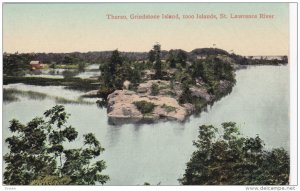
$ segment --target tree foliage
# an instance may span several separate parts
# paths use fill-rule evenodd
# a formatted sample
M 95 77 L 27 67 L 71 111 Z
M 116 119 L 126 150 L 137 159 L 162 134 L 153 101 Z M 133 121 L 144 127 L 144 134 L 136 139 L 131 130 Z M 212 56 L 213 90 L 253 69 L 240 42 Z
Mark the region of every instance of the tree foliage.
M 176 59 L 178 63 L 180 63 L 183 68 L 187 67 L 186 66 L 187 55 L 184 51 L 180 49 L 177 54 L 177 59 Z
M 150 62 L 152 60 L 154 64 L 153 69 L 154 67 L 155 73 L 155 79 L 162 79 L 162 70 L 161 53 L 161 45 L 157 43 L 157 44 L 154 45 L 152 50 L 150 50 L 150 52 L 152 56 L 152 57 L 149 58 Z
M 139 82 L 141 78 L 141 68 L 137 65 L 130 62 L 121 56 L 118 50 L 114 50 L 116 51 L 113 51 L 111 56 L 108 62 L 100 66 L 101 75 L 101 79 L 103 83 L 102 86 L 105 86 L 105 88 L 114 90 L 117 89 L 122 89 L 124 81 L 128 80 L 129 81 L 135 84 Z
M 227 81 L 235 83 L 235 80 L 234 69 L 229 62 L 220 59 L 220 58 L 213 56 L 211 56 L 207 58 L 207 59 L 194 62 L 190 69 L 190 72 L 194 80 L 195 79 L 199 78 L 201 79 L 207 84 L 208 88 L 208 90 L 212 93 L 214 93 L 218 86 L 221 80 L 222 81 Z
M 84 142 L 82 147 L 73 149 L 65 149 L 65 143 L 75 141 L 78 135 L 78 133 L 73 126 L 67 125 L 67 120 L 69 116 L 62 105 L 58 105 L 48 110 L 44 114 L 44 118 L 38 116 L 25 125 L 14 119 L 10 121 L 9 129 L 14 135 L 4 140 L 8 145 L 9 153 L 5 154 L 4 159 L 6 165 L 4 175 L 4 184 L 10 185 L 47 184 L 94 184 L 99 181 L 102 185 L 110 179 L 107 175 L 102 175 L 101 172 L 105 167 L 105 162 L 102 160 L 98 160 L 100 153 L 104 151 L 99 142 L 92 133 L 84 134 Z M 97 160 L 93 164 L 92 161 Z
M 168 52 L 167 62 L 169 63 L 169 64 L 171 68 L 176 68 L 177 63 L 181 64 L 181 67 L 184 68 L 186 67 L 187 56 L 186 52 L 180 49 L 178 50 L 173 50 L 173 49 Z
M 185 173 L 181 179 L 179 179 L 180 183 L 184 185 L 284 185 L 288 184 L 289 178 L 289 157 L 287 152 L 283 149 L 275 149 L 268 151 L 263 149 L 264 145 L 263 141 L 257 136 L 254 138 L 246 138 L 241 136 L 235 123 L 232 122 L 222 123 L 224 133 L 217 136 L 217 129 L 210 125 L 203 125 L 199 127 L 199 133 L 198 140 L 193 142 L 197 149 L 193 154 L 186 168 Z
M 8 54 L 4 53 L 3 56 L 3 73 L 4 75 L 15 76 L 20 76 L 25 75 L 26 72 L 30 70 L 30 64 L 29 64 L 33 57 L 33 55 L 27 54 L 17 54 L 19 53 L 12 54 Z

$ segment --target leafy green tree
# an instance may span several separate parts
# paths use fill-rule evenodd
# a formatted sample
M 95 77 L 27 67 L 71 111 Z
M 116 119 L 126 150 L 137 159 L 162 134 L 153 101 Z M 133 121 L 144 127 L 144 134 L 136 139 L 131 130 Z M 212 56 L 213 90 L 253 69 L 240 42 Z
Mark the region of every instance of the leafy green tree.
M 45 118 L 39 117 L 32 119 L 29 123 L 25 125 L 14 119 L 10 121 L 9 130 L 14 134 L 5 140 L 8 145 L 9 153 L 5 154 L 4 159 L 6 165 L 4 175 L 4 184 L 10 185 L 49 184 L 52 182 L 54 184 L 95 184 L 97 181 L 103 184 L 110 179 L 107 175 L 102 175 L 101 172 L 105 167 L 105 162 L 97 159 L 104 150 L 93 134 L 89 133 L 84 136 L 84 143 L 82 147 L 77 149 L 65 149 L 64 143 L 75 141 L 78 135 L 78 133 L 73 126 L 67 125 L 67 120 L 69 116 L 62 105 L 58 105 L 48 110 L 44 114 Z M 93 164 L 92 160 L 96 160 Z
M 199 133 L 198 140 L 193 142 L 197 149 L 192 155 L 191 159 L 187 164 L 184 176 L 179 180 L 182 185 L 286 185 L 289 181 L 289 157 L 287 152 L 283 149 L 275 149 L 268 151 L 263 149 L 264 145 L 263 141 L 257 136 L 254 138 L 246 138 L 241 136 L 238 128 L 234 122 L 222 123 L 223 130 L 224 132 L 217 137 L 218 129 L 210 125 L 203 125 L 199 127 Z
M 33 58 L 33 55 L 29 54 L 20 54 L 16 53 L 14 54 L 10 54 L 4 53 L 3 56 L 3 73 L 4 75 L 13 76 L 20 76 L 25 75 L 26 72 L 30 70 L 30 62 Z

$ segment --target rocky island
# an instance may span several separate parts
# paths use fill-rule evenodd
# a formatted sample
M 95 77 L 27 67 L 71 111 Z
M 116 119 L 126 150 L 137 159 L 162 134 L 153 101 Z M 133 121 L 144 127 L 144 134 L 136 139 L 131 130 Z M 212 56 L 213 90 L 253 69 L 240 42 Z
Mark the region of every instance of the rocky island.
M 235 61 L 226 55 L 216 54 L 199 57 L 194 60 L 188 60 L 186 54 L 183 50 L 174 50 L 165 61 L 161 59 L 160 45 L 157 43 L 149 53 L 149 60 L 141 62 L 125 62 L 117 50 L 113 52 L 110 62 L 105 65 L 101 68 L 102 75 L 101 78 L 102 84 L 100 88 L 96 93 L 104 97 L 106 101 L 108 119 L 110 124 L 139 123 L 152 123 L 162 119 L 167 120 L 175 120 L 181 122 L 185 121 L 188 116 L 201 111 L 208 105 L 219 99 L 230 92 L 235 83 Z

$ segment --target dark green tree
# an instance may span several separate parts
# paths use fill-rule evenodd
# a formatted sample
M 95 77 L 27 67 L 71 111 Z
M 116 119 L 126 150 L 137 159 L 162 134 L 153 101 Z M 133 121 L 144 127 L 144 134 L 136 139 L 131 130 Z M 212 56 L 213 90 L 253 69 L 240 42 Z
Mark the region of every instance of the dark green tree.
M 170 50 L 168 54 L 167 62 L 168 62 L 171 68 L 176 68 L 176 58 L 175 51 L 174 50 Z
M 235 123 L 232 122 L 222 123 L 223 131 L 225 133 L 217 135 L 217 128 L 210 125 L 203 125 L 199 127 L 199 133 L 198 140 L 193 143 L 197 149 L 192 155 L 191 159 L 187 164 L 184 176 L 179 180 L 182 185 L 286 185 L 289 181 L 289 157 L 287 152 L 283 149 L 275 149 L 268 151 L 263 149 L 264 145 L 263 141 L 257 136 L 254 138 L 246 138 L 241 136 Z
M 178 50 L 177 56 L 176 59 L 178 63 L 180 63 L 183 68 L 187 67 L 186 66 L 187 55 L 186 54 L 183 50 L 179 49 L 181 50 Z
M 65 64 L 73 64 L 78 62 L 79 60 L 79 59 L 71 55 L 67 55 L 63 58 L 62 63 Z
M 33 58 L 33 55 L 31 54 L 20 54 L 16 53 L 14 54 L 10 54 L 4 53 L 3 56 L 3 74 L 9 76 L 21 76 L 23 75 L 31 69 L 30 66 L 30 62 Z
M 155 60 L 155 51 L 153 49 L 149 51 L 148 56 L 149 61 L 153 63 Z
M 188 81 L 184 81 L 184 83 L 183 81 L 181 85 L 182 91 L 182 93 L 179 98 L 179 103 L 181 104 L 188 103 L 192 103 L 192 93 L 190 89 L 190 85 L 189 85 Z
M 107 175 L 102 175 L 101 172 L 105 167 L 105 162 L 97 159 L 104 150 L 93 134 L 89 133 L 84 136 L 84 143 L 82 147 L 77 149 L 65 149 L 64 144 L 67 142 L 71 142 L 76 140 L 78 133 L 75 128 L 67 124 L 67 120 L 69 116 L 62 105 L 58 105 L 48 110 L 44 114 L 45 118 L 37 117 L 25 125 L 14 119 L 10 121 L 9 130 L 14 134 L 4 141 L 8 144 L 9 152 L 3 156 L 6 165 L 4 173 L 4 184 L 11 185 L 46 184 L 78 184 L 94 184 L 99 181 L 102 185 L 110 179 Z M 93 164 L 91 160 L 96 160 Z
M 122 88 L 122 86 L 120 80 L 119 72 L 122 71 L 123 61 L 125 60 L 121 56 L 118 50 L 114 50 L 109 60 L 109 62 L 105 63 L 104 64 L 100 66 L 101 76 L 101 78 L 103 82 L 103 86 L 108 87 L 106 88 L 118 89 Z
M 133 68 L 130 74 L 130 79 L 129 81 L 134 84 L 138 84 L 141 81 L 142 71 L 145 63 L 141 64 L 135 62 L 134 64 L 133 62 Z
M 154 65 L 155 73 L 155 79 L 162 79 L 162 69 L 161 54 L 161 45 L 157 43 L 157 44 L 154 45 L 153 48 L 154 53 L 155 57 Z

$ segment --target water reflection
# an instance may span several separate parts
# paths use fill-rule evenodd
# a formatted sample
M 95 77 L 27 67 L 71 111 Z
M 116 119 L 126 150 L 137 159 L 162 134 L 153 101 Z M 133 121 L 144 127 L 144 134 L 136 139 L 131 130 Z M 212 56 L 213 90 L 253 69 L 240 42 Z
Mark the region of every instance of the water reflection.
M 88 65 L 83 71 L 78 71 L 78 69 L 65 69 L 57 68 L 53 69 L 51 68 L 47 69 L 43 69 L 32 71 L 24 76 L 32 77 L 36 77 L 53 78 L 60 78 L 60 79 L 64 78 L 64 72 L 73 72 L 73 73 L 77 72 L 78 73 L 74 75 L 74 77 L 78 77 L 83 79 L 92 78 L 98 78 L 100 75 L 99 64 L 90 64 L 92 65 Z

